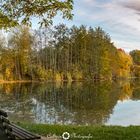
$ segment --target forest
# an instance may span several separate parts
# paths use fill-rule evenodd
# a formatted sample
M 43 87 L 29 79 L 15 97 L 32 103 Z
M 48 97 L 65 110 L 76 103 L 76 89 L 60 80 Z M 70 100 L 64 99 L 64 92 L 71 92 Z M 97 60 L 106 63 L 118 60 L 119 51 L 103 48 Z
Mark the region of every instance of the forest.
M 116 48 L 110 37 L 103 29 L 99 27 L 95 28 L 89 27 L 88 29 L 86 26 L 82 25 L 79 27 L 76 26 L 68 27 L 64 24 L 58 24 L 60 25 L 41 28 L 37 30 L 34 30 L 29 27 L 24 25 L 12 28 L 6 33 L 1 32 L 0 39 L 0 80 L 3 81 L 29 80 L 46 81 L 71 81 L 94 80 L 114 80 L 120 78 L 140 77 L 140 51 L 136 50 L 130 52 L 130 54 L 126 53 L 124 50 Z

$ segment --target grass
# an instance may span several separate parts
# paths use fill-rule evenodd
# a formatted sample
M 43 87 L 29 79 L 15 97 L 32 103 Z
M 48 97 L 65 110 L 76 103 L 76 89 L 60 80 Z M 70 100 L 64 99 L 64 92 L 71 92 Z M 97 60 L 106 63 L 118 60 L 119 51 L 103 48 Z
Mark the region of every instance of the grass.
M 62 136 L 63 133 L 66 132 L 70 133 L 71 137 L 70 140 L 83 140 L 81 139 L 88 140 L 140 140 L 140 126 L 131 126 L 127 127 L 115 126 L 80 126 L 62 125 L 54 125 L 36 124 L 30 124 L 24 123 L 26 124 L 21 123 L 17 125 L 19 125 L 24 128 L 30 131 L 38 134 L 44 136 L 51 135 Z M 89 139 L 88 137 L 89 135 Z

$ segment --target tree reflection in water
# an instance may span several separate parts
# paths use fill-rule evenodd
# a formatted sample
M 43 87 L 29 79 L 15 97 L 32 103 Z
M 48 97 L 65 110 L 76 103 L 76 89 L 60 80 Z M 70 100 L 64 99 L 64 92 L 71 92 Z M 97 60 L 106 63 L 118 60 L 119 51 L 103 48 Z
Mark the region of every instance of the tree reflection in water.
M 136 99 L 140 97 L 140 95 L 136 95 L 139 90 L 140 92 L 140 88 L 136 88 L 139 84 L 135 84 L 128 81 L 123 82 L 109 83 L 111 82 L 95 83 L 74 82 L 72 83 L 39 83 L 5 84 L 0 84 L 0 107 L 9 112 L 10 119 L 13 121 L 23 121 L 39 123 L 56 124 L 78 124 L 80 125 L 85 124 L 89 125 L 90 124 L 103 124 L 107 122 L 110 116 L 113 112 L 113 109 L 119 100 L 126 100 L 129 98 Z

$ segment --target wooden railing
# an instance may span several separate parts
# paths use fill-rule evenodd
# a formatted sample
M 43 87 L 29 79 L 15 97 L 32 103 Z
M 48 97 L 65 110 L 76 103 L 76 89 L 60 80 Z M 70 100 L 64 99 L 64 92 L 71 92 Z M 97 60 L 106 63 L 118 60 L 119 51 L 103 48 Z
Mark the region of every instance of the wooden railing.
M 2 130 L 3 131 L 6 133 L 7 137 L 13 140 L 35 140 L 40 139 L 42 138 L 38 135 L 32 133 L 14 124 L 9 121 L 8 116 L 6 112 L 2 110 L 0 110 L 0 127 Z

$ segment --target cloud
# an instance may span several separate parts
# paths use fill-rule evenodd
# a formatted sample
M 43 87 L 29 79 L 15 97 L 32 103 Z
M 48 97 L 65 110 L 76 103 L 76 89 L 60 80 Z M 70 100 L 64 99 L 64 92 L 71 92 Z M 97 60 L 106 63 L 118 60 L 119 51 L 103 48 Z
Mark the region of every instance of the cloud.
M 140 0 L 126 0 L 128 1 L 120 0 L 80 0 L 76 0 L 75 13 L 73 24 L 74 22 L 79 25 L 84 24 L 90 26 L 101 26 L 104 30 L 110 34 L 113 41 L 114 42 L 117 40 L 117 43 L 115 43 L 120 49 L 121 47 L 128 51 L 128 50 L 132 50 L 132 48 L 136 49 L 140 49 L 140 38 L 139 40 L 140 34 L 140 14 L 139 16 L 140 10 Z
M 124 3 L 123 4 L 124 7 L 134 10 L 139 13 L 137 14 L 139 14 L 140 10 L 140 1 L 138 0 L 130 0 Z
M 111 37 L 113 42 L 115 43 L 116 47 L 125 49 L 127 52 L 133 49 L 140 49 L 140 0 L 79 0 L 74 0 L 74 9 L 73 14 L 74 12 L 74 17 L 72 21 L 63 20 L 61 19 L 60 21 L 60 17 L 56 17 L 55 24 L 57 24 L 60 22 L 66 23 L 69 27 L 73 25 L 74 24 L 78 26 L 82 24 L 89 26 L 95 27 L 100 26 L 108 33 L 109 33 Z
M 120 48 L 121 45 L 121 49 L 122 48 L 127 52 L 129 52 L 135 49 L 140 49 L 139 47 L 140 47 L 138 43 L 134 41 L 127 41 L 119 39 L 120 40 L 114 40 L 114 43 L 117 48 Z M 134 47 L 135 47 L 135 48 L 134 49 Z

